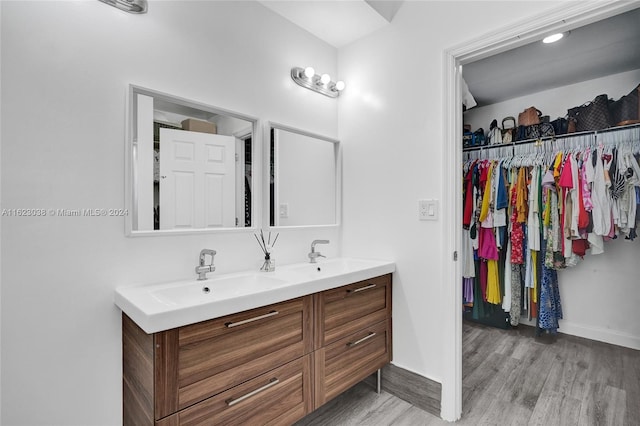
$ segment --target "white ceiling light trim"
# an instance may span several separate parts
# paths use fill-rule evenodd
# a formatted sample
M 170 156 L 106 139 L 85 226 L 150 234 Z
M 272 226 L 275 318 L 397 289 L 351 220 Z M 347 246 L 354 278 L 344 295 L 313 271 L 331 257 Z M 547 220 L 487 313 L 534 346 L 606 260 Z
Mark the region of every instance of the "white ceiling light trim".
M 553 34 L 546 37 L 542 40 L 543 43 L 548 44 L 553 43 L 558 41 L 564 37 L 564 34 L 562 33 L 555 33 L 557 34 Z
M 108 4 L 126 12 L 137 14 L 142 14 L 147 13 L 148 5 L 147 0 L 99 0 L 102 2 Z

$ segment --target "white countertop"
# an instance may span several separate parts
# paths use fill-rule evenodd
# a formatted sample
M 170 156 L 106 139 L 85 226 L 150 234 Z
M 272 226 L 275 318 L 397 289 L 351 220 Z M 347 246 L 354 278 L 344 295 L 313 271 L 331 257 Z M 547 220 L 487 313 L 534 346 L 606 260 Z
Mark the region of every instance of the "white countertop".
M 395 271 L 395 263 L 391 261 L 353 258 L 336 258 L 334 259 L 320 259 L 316 264 L 302 263 L 279 266 L 272 272 L 248 271 L 230 274 L 218 275 L 214 272 L 208 274 L 209 279 L 200 281 L 195 279 L 152 284 L 147 284 L 119 287 L 115 291 L 115 304 L 148 334 L 154 333 L 284 301 L 368 279 Z M 208 288 L 208 292 L 203 291 L 204 286 Z

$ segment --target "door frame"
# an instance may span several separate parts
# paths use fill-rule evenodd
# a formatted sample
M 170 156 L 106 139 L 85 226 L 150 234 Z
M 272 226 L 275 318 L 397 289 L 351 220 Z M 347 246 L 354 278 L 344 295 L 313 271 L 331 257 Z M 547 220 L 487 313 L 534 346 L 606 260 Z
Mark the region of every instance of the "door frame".
M 460 86 L 460 80 L 463 65 L 542 39 L 547 34 L 571 30 L 640 7 L 640 3 L 623 1 L 579 2 L 570 1 L 513 24 L 449 48 L 443 52 L 443 158 L 444 169 L 441 189 L 443 194 L 453 194 L 449 197 L 444 197 L 443 210 L 454 214 L 443 214 L 443 239 L 447 256 L 444 263 L 443 293 L 445 304 L 445 316 L 443 336 L 447 336 L 444 343 L 441 406 L 441 416 L 444 420 L 453 421 L 460 419 L 462 410 L 462 316 L 460 305 L 462 298 L 462 266 L 456 259 L 461 247 L 462 193 L 462 176 L 460 166 L 462 159 L 462 100 Z
M 239 222 L 245 220 L 245 179 L 246 175 L 245 158 L 246 151 L 245 144 L 246 140 L 251 138 L 251 145 L 253 149 L 254 139 L 252 133 L 252 127 L 247 127 L 232 134 L 235 138 L 236 154 L 236 172 L 235 176 L 236 180 L 236 227 L 239 227 Z M 251 174 L 253 177 L 254 171 L 254 165 L 255 161 L 252 148 L 251 157 Z M 253 195 L 254 190 L 252 180 L 250 182 L 251 195 Z M 252 225 L 254 222 L 254 218 L 252 214 L 251 221 Z

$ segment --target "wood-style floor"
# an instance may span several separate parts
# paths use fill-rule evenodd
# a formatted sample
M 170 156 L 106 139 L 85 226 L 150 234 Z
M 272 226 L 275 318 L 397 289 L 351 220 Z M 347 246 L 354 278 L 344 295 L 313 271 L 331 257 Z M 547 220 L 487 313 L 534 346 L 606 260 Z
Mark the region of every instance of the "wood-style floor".
M 520 425 L 569 426 L 600 425 L 640 426 L 640 351 L 620 347 L 562 334 L 533 337 L 534 328 L 521 326 L 517 329 L 503 330 L 465 322 L 463 329 L 463 414 L 459 425 Z M 369 385 L 361 383 L 300 421 L 295 425 L 368 425 L 372 426 L 399 425 L 445 425 L 450 424 L 388 393 L 376 394 Z

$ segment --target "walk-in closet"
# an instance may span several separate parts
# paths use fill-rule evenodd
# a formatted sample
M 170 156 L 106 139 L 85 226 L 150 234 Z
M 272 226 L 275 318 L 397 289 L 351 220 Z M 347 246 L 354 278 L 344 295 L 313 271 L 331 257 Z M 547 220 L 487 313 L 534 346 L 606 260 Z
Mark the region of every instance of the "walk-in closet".
M 640 326 L 634 319 L 640 298 L 637 286 L 640 239 L 636 238 L 638 189 L 640 185 L 638 158 L 640 151 L 638 106 L 639 62 L 609 59 L 611 66 L 595 77 L 590 68 L 582 72 L 580 67 L 599 67 L 595 59 L 583 61 L 582 56 L 597 58 L 582 41 L 595 35 L 617 37 L 618 41 L 637 40 L 640 9 L 633 10 L 571 31 L 555 45 L 525 46 L 464 66 L 463 77 L 476 106 L 467 105 L 463 121 L 474 139 L 464 141 L 461 175 L 464 182 L 462 263 L 465 318 L 506 327 L 521 324 L 537 325 L 540 332 L 560 332 L 640 349 Z M 610 123 L 590 128 L 588 123 L 575 127 L 575 119 L 568 117 L 574 108 L 592 104 L 603 95 L 609 104 Z M 614 118 L 615 101 L 634 96 L 635 117 Z M 519 122 L 527 109 L 532 111 L 539 125 L 524 126 Z M 496 70 L 495 66 L 518 62 L 508 72 Z M 531 69 L 519 81 L 516 74 L 528 65 Z M 638 40 L 625 45 L 629 52 L 637 48 Z M 480 276 L 481 286 L 473 286 L 472 279 Z M 566 84 L 556 87 L 551 76 Z M 556 70 L 556 74 L 544 72 L 545 67 Z M 485 139 L 474 140 L 479 132 Z M 492 73 L 498 81 L 490 81 Z M 560 72 L 568 67 L 572 72 Z
M 564 39 L 552 44 L 533 43 L 463 66 L 464 133 L 462 162 L 462 243 L 460 257 L 462 263 L 463 359 L 463 403 L 477 407 L 484 388 L 487 394 L 505 401 L 507 411 L 523 409 L 522 416 L 541 422 L 547 410 L 558 410 L 558 416 L 546 419 L 552 422 L 569 414 L 588 423 L 599 417 L 612 424 L 632 424 L 640 418 L 640 411 L 632 401 L 640 396 L 640 315 L 640 268 L 640 112 L 640 61 L 636 52 L 640 51 L 640 9 L 636 9 L 563 33 Z M 599 62 L 601 52 L 606 48 L 611 55 Z M 590 120 L 607 114 L 600 123 Z M 629 381 L 622 371 L 636 378 Z

